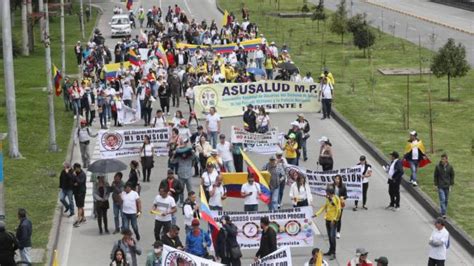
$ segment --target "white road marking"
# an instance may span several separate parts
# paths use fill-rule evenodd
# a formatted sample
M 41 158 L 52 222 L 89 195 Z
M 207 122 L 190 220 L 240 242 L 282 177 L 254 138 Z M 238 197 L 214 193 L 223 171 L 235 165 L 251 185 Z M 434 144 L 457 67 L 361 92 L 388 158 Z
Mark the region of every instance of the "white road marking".
M 190 9 L 188 4 L 187 1 L 188 0 L 184 0 L 185 5 L 188 10 L 189 14 L 192 15 L 192 13 L 191 9 Z

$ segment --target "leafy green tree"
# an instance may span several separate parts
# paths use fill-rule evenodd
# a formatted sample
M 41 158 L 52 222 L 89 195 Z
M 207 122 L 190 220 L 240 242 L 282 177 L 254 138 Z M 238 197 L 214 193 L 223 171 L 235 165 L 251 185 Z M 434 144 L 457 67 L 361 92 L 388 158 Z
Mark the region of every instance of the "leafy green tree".
M 470 67 L 466 59 L 466 51 L 464 46 L 459 42 L 457 46 L 453 38 L 449 38 L 446 44 L 442 47 L 439 50 L 434 56 L 431 66 L 431 70 L 436 77 L 442 77 L 446 75 L 448 79 L 448 101 L 452 100 L 451 99 L 451 78 L 462 77 L 466 75 L 470 69 Z
M 353 41 L 354 45 L 358 47 L 359 49 L 363 49 L 364 53 L 364 58 L 366 55 L 366 50 L 375 44 L 376 37 L 375 33 L 371 30 L 369 26 L 365 25 L 361 25 L 354 33 L 353 31 Z
M 360 13 L 348 19 L 347 24 L 347 28 L 348 32 L 354 33 L 363 27 L 367 25 L 366 17 L 366 13 L 362 13 L 361 15 Z
M 339 35 L 341 35 L 341 43 L 344 43 L 344 35 L 347 31 L 347 24 L 348 18 L 347 13 L 348 13 L 347 9 L 346 0 L 341 0 L 339 4 L 337 5 L 337 9 L 335 13 L 333 13 L 332 18 L 332 22 L 330 28 L 331 31 Z
M 317 22 L 317 30 L 319 33 L 320 29 L 320 21 L 325 21 L 327 18 L 327 16 L 324 10 L 324 1 L 322 0 L 320 0 L 313 13 L 311 18 L 314 22 L 315 19 Z

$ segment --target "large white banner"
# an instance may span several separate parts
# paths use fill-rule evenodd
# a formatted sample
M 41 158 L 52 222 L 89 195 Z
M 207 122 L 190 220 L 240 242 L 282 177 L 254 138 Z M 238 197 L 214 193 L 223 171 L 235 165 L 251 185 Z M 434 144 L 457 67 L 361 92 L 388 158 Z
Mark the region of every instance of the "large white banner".
M 250 266 L 292 266 L 291 253 L 291 249 L 288 247 L 283 247 L 266 256 L 251 264 Z
M 260 245 L 261 232 L 260 227 L 260 219 L 265 216 L 268 216 L 270 220 L 270 226 L 274 229 L 277 234 L 277 243 L 278 247 L 313 247 L 313 242 L 312 219 L 313 211 L 312 206 L 306 207 L 299 207 L 291 209 L 272 211 L 246 212 L 238 212 L 212 211 L 213 218 L 217 221 L 224 215 L 229 215 L 232 221 L 239 229 L 237 237 L 237 241 L 242 249 L 258 249 Z
M 187 266 L 224 266 L 224 265 L 216 262 L 193 255 L 184 251 L 178 250 L 166 245 L 163 246 L 162 261 L 161 266 L 182 266 L 180 265 Z
M 326 196 L 326 189 L 328 184 L 333 184 L 336 175 L 340 175 L 344 184 L 346 185 L 347 191 L 347 200 L 362 200 L 362 175 L 363 171 L 362 167 L 357 166 L 350 168 L 344 168 L 336 170 L 324 171 L 311 170 L 291 165 L 287 167 L 286 171 L 287 171 L 289 177 L 287 180 L 287 184 L 290 185 L 296 180 L 297 175 L 304 175 L 311 189 L 312 194 L 314 194 L 322 196 Z
M 102 158 L 110 158 L 134 156 L 138 157 L 146 135 L 149 136 L 154 147 L 156 156 L 168 156 L 168 150 L 167 145 L 169 140 L 170 132 L 169 128 L 164 128 L 149 128 L 133 129 L 109 131 L 110 130 L 103 130 L 99 131 L 99 141 L 100 153 Z
M 264 133 L 254 133 L 248 132 L 243 128 L 232 126 L 231 133 L 231 142 L 244 144 L 247 151 L 253 152 L 261 154 L 274 154 L 281 149 L 278 145 L 280 142 L 279 138 L 279 134 L 277 128 L 271 128 L 268 132 Z

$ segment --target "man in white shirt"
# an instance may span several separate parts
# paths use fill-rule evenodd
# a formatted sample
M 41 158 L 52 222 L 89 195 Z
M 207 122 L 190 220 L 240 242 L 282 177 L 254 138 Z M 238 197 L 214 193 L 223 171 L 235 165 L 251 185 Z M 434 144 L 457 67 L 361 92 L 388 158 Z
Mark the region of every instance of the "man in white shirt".
M 227 192 L 222 182 L 222 177 L 218 176 L 215 183 L 211 186 L 208 189 L 210 195 L 209 202 L 209 208 L 212 210 L 223 210 L 223 207 L 222 200 L 225 200 L 227 196 Z
M 217 143 L 217 137 L 220 132 L 221 126 L 221 119 L 219 114 L 217 114 L 216 109 L 215 107 L 211 107 L 209 111 L 211 112 L 206 116 L 206 126 L 208 133 L 208 134 L 211 146 L 212 145 L 213 149 L 216 149 Z
M 258 44 L 254 53 L 254 56 L 257 68 L 263 69 L 263 64 L 265 55 L 264 54 L 262 50 L 261 50 L 259 45 Z
M 199 206 L 196 201 L 197 199 L 196 193 L 194 191 L 190 191 L 189 193 L 188 191 L 188 197 L 185 201 L 183 207 L 184 222 L 185 226 L 186 235 L 188 235 L 188 233 L 192 231 L 192 221 L 195 219 L 199 219 L 201 218 L 200 213 Z
M 202 173 L 201 180 L 205 193 L 206 199 L 209 201 L 210 196 L 209 191 L 209 187 L 210 187 L 215 183 L 217 178 L 219 174 L 213 163 L 207 163 L 206 166 L 206 170 Z
M 444 266 L 447 255 L 447 250 L 450 245 L 450 236 L 449 232 L 445 229 L 445 220 L 440 217 L 435 222 L 435 228 L 432 233 L 429 240 L 430 249 L 429 254 L 428 266 Z
M 314 81 L 311 75 L 311 72 L 307 72 L 306 76 L 304 78 L 303 76 L 302 82 L 307 83 L 314 83 Z
M 153 123 L 153 127 L 156 128 L 162 128 L 167 126 L 166 121 L 166 120 L 161 109 L 158 109 L 156 112 L 155 119 L 154 117 Z
M 173 197 L 167 193 L 170 191 L 165 187 L 161 187 L 159 190 L 159 195 L 156 196 L 153 203 L 153 210 L 156 215 L 155 218 L 154 233 L 155 237 L 155 241 L 160 240 L 162 235 L 167 233 L 171 225 L 172 218 L 172 214 L 177 212 L 176 203 Z
M 125 105 L 131 108 L 132 108 L 133 89 L 130 85 L 130 81 L 126 80 L 123 85 L 122 98 Z
M 136 240 L 140 240 L 140 236 L 137 223 L 137 219 L 141 214 L 141 202 L 138 193 L 132 190 L 132 184 L 127 182 L 125 186 L 125 190 L 121 193 L 122 205 L 122 230 L 129 229 L 130 223 L 136 236 Z
M 258 183 L 256 183 L 252 174 L 248 174 L 248 182 L 242 185 L 241 190 L 241 196 L 244 197 L 244 211 L 258 211 L 258 198 L 261 193 L 261 191 Z
M 235 172 L 235 169 L 233 157 L 231 150 L 234 148 L 230 142 L 226 141 L 226 136 L 222 133 L 219 137 L 220 141 L 217 145 L 216 148 L 218 152 L 219 157 L 222 159 L 224 168 L 226 172 Z
M 329 82 L 328 84 L 328 80 L 325 76 L 322 81 L 321 89 L 319 95 L 319 100 L 321 101 L 323 114 L 322 120 L 327 118 L 330 119 L 331 110 L 332 100 L 334 96 L 334 91 L 332 86 Z

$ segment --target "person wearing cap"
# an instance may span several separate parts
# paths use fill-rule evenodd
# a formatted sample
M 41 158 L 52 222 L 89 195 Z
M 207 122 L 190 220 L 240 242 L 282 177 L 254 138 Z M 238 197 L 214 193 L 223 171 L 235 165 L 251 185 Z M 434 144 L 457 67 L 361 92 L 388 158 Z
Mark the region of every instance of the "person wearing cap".
M 326 228 L 328 236 L 329 244 L 330 246 L 328 251 L 323 255 L 330 256 L 330 260 L 334 260 L 336 257 L 336 226 L 341 214 L 341 206 L 339 197 L 335 194 L 335 190 L 333 186 L 329 186 L 326 190 L 326 200 L 324 205 L 315 213 L 314 217 L 316 217 L 325 211 L 325 216 Z
M 64 161 L 63 165 L 63 169 L 60 174 L 59 180 L 60 196 L 60 201 L 63 205 L 65 209 L 64 213 L 70 212 L 69 217 L 70 217 L 74 216 L 74 212 L 73 189 L 73 180 L 72 171 L 70 163 Z M 66 196 L 68 199 L 68 201 L 66 201 Z
M 255 111 L 254 112 L 254 107 L 252 104 L 248 104 L 247 106 L 247 110 L 245 111 L 243 115 L 244 127 L 245 130 L 252 133 L 256 131 L 257 128 L 256 123 L 256 119 L 257 115 Z
M 365 248 L 357 248 L 355 257 L 352 258 L 347 264 L 347 266 L 371 266 L 374 264 L 367 258 L 368 254 L 368 251 L 365 250 Z
M 206 169 L 207 159 L 211 156 L 212 147 L 208 141 L 207 140 L 207 134 L 203 132 L 205 131 L 203 129 L 201 130 L 198 130 L 198 134 L 201 131 L 201 134 L 196 137 L 195 149 L 198 156 L 199 157 L 200 171 L 201 175 Z
M 287 163 L 293 165 L 298 165 L 298 149 L 299 145 L 295 139 L 297 134 L 291 133 L 288 136 L 288 140 L 282 148 L 280 144 L 280 147 L 284 152 Z
M 418 184 L 417 183 L 417 172 L 419 167 L 423 167 L 430 163 L 426 153 L 425 147 L 423 143 L 418 137 L 417 131 L 411 131 L 409 139 L 404 151 L 404 155 L 403 166 L 411 168 L 410 182 L 415 188 Z
M 323 120 L 327 118 L 330 119 L 331 113 L 332 99 L 333 101 L 334 95 L 334 90 L 333 85 L 329 82 L 327 77 L 323 77 L 320 91 L 319 92 L 319 97 L 318 97 L 321 102 L 322 106 L 323 116 L 321 119 Z
M 219 142 L 216 146 L 216 149 L 220 158 L 221 158 L 223 166 L 226 172 L 230 173 L 235 172 L 235 168 L 234 163 L 232 152 L 233 146 L 229 141 L 226 141 L 226 136 L 222 133 L 219 137 Z
M 295 162 L 290 164 L 298 165 L 299 164 L 300 152 L 302 145 L 303 134 L 299 125 L 301 125 L 296 121 L 294 121 L 290 123 L 291 127 L 288 132 L 284 137 L 288 140 L 290 135 L 293 133 L 295 137 L 295 142 L 296 142 L 298 146 L 296 150 L 296 154 L 297 156 Z M 289 160 L 288 163 L 290 163 Z
M 186 188 L 189 193 L 192 189 L 191 179 L 193 175 L 193 167 L 196 160 L 196 156 L 189 143 L 189 139 L 182 139 L 182 145 L 176 149 L 176 151 L 173 157 L 174 162 L 176 165 L 177 169 L 176 173 L 180 182 L 182 183 L 183 187 L 182 193 L 179 194 L 180 205 L 182 205 L 184 201 L 184 188 Z
M 242 252 L 241 252 L 239 243 L 237 241 L 238 228 L 233 224 L 231 218 L 227 215 L 223 215 L 220 220 L 222 226 L 219 231 L 215 248 L 217 258 L 221 258 L 221 263 L 226 265 L 233 266 L 240 266 L 241 264 L 240 258 L 242 257 Z
M 261 193 L 261 190 L 259 184 L 255 182 L 255 180 L 253 174 L 249 173 L 247 178 L 247 182 L 241 186 L 241 195 L 244 199 L 244 211 L 247 212 L 254 211 L 258 211 L 258 199 Z
M 429 239 L 428 243 L 430 247 L 429 254 L 428 266 L 444 266 L 447 255 L 447 250 L 450 245 L 450 235 L 445 226 L 445 219 L 441 217 L 436 219 L 434 225 L 435 227 Z
M 400 186 L 403 174 L 403 167 L 402 162 L 399 158 L 398 152 L 394 151 L 390 153 L 391 157 L 391 162 L 389 166 L 384 166 L 385 171 L 388 173 L 388 182 L 389 188 L 390 204 L 385 208 L 394 211 L 398 211 L 400 206 Z
M 186 235 L 186 240 L 185 251 L 189 253 L 200 257 L 207 258 L 209 254 L 208 249 L 211 245 L 211 240 L 208 233 L 204 231 L 200 228 L 200 223 L 198 219 L 193 219 L 192 223 L 192 231 Z
M 384 256 L 382 256 L 380 257 L 376 259 L 375 258 L 375 262 L 377 262 L 376 266 L 388 266 L 388 258 Z
M 277 250 L 277 233 L 270 225 L 270 220 L 268 216 L 263 216 L 260 220 L 260 226 L 262 230 L 260 241 L 260 245 L 258 250 L 255 255 L 254 260 L 257 261 L 262 258 L 272 253 Z
M 162 261 L 163 243 L 160 241 L 155 241 L 153 245 L 153 250 L 148 253 L 146 263 L 145 265 L 148 266 L 160 266 L 162 265 Z
M 142 249 L 137 246 L 137 242 L 133 239 L 133 235 L 131 230 L 127 229 L 123 229 L 122 231 L 122 235 L 123 235 L 122 239 L 115 242 L 110 255 L 110 259 L 113 260 L 115 259 L 115 255 L 116 251 L 120 249 L 124 252 L 124 257 L 125 257 L 128 264 L 128 265 L 133 266 L 138 266 L 138 261 L 137 256 L 140 256 L 142 253 Z
M 282 165 L 283 164 L 278 164 L 276 157 L 272 155 L 269 159 L 269 162 L 267 163 L 262 167 L 262 171 L 268 171 L 270 174 L 270 179 L 269 186 L 271 194 L 271 202 L 269 205 L 269 210 L 272 211 L 277 209 L 278 207 L 279 191 L 280 187 L 280 183 L 285 180 L 285 170 Z
M 156 215 L 155 218 L 154 231 L 155 241 L 161 239 L 162 235 L 167 233 L 172 223 L 173 214 L 177 211 L 175 199 L 170 195 L 170 190 L 164 186 L 160 186 L 159 191 L 159 195 L 156 196 L 153 203 L 153 210 Z
M 306 144 L 307 140 L 310 136 L 309 134 L 310 128 L 309 121 L 306 119 L 305 118 L 303 113 L 299 113 L 297 117 L 296 122 L 298 122 L 299 126 L 299 127 L 301 130 L 302 135 L 301 142 L 301 146 L 303 153 L 303 160 L 306 161 L 307 161 L 308 157 L 307 156 L 307 149 Z
M 217 112 L 215 107 L 211 107 L 209 111 L 209 113 L 206 117 L 206 126 L 207 130 L 210 140 L 210 144 L 212 145 L 213 149 L 216 149 L 217 143 L 217 137 L 221 130 L 221 118 L 219 114 Z
M 332 148 L 332 144 L 328 138 L 324 136 L 319 139 L 320 147 L 318 163 L 322 166 L 323 171 L 326 171 L 333 170 L 334 161 L 333 156 Z
M 206 198 L 209 202 L 210 195 L 209 192 L 209 188 L 215 183 L 219 174 L 218 170 L 215 168 L 214 164 L 210 163 L 205 163 L 205 168 L 201 176 L 201 183 L 203 186 Z
M 211 156 L 207 159 L 206 164 L 212 164 L 217 171 L 220 172 L 224 169 L 225 171 L 224 166 L 222 159 L 219 155 L 219 153 L 217 149 L 212 149 L 210 153 Z
M 362 207 L 365 211 L 369 209 L 366 207 L 367 199 L 367 193 L 369 185 L 369 178 L 372 174 L 372 167 L 371 165 L 367 163 L 366 157 L 365 155 L 361 155 L 359 159 L 359 163 L 356 165 L 358 165 L 363 168 L 362 169 L 362 177 L 363 175 L 362 186 L 363 190 L 362 191 Z M 358 205 L 358 200 L 355 200 L 355 205 L 353 209 L 353 211 L 357 211 Z
M 441 159 L 438 165 L 436 165 L 434 173 L 434 183 L 435 187 L 438 191 L 440 206 L 441 216 L 446 217 L 447 210 L 448 204 L 448 198 L 450 190 L 450 187 L 454 185 L 454 181 L 455 175 L 454 169 L 451 164 L 449 164 L 448 160 L 448 156 L 445 152 L 441 155 Z
M 284 193 L 284 191 L 286 184 L 287 176 L 285 171 L 285 173 L 284 177 L 281 181 L 279 185 L 278 207 L 279 210 L 280 208 Z M 275 153 L 277 164 L 285 170 L 288 165 L 286 158 L 284 158 L 283 153 L 283 151 L 279 150 Z

